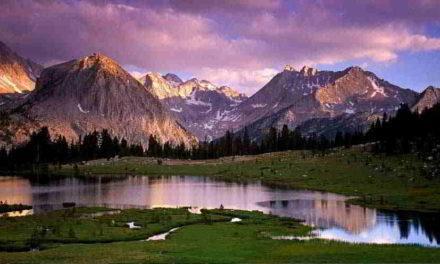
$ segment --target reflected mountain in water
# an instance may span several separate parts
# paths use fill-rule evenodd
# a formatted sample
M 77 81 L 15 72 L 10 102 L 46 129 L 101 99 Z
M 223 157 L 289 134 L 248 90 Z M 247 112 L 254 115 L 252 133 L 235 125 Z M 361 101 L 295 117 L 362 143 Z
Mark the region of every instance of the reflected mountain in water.
M 348 204 L 345 203 L 346 198 L 338 195 L 325 194 L 323 197 L 313 197 L 313 199 L 302 199 L 260 202 L 259 205 L 269 208 L 273 214 L 287 216 L 304 220 L 309 225 L 325 228 L 335 227 L 343 229 L 355 234 L 359 234 L 364 230 L 372 227 L 376 221 L 376 210 Z
M 121 176 L 122 177 L 64 178 L 48 179 L 41 181 L 18 177 L 0 177 L 0 201 L 6 201 L 10 203 L 19 203 L 32 205 L 34 214 L 62 208 L 62 202 L 74 202 L 79 206 L 103 206 L 122 209 L 129 208 L 173 207 L 219 208 L 220 204 L 229 209 L 256 210 L 277 215 L 298 218 L 313 226 L 320 227 L 316 232 L 318 237 L 353 242 L 380 243 L 412 243 L 437 247 L 440 240 L 440 230 L 436 223 L 440 220 L 439 214 L 426 214 L 411 212 L 391 212 L 365 208 L 360 206 L 345 204 L 348 197 L 336 194 L 312 191 L 276 189 L 265 186 L 258 182 L 236 183 L 217 181 L 204 177 L 183 176 L 161 177 Z

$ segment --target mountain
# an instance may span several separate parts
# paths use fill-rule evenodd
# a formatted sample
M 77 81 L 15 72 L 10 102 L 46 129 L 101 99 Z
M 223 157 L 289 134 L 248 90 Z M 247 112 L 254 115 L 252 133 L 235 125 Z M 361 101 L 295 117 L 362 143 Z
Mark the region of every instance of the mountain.
M 7 46 L 7 45 L 0 41 L 0 94 L 11 93 L 21 93 L 33 90 L 35 86 L 35 82 L 38 77 L 43 69 L 44 68 L 40 65 L 22 57 L 17 54 Z
M 218 132 L 228 127 L 233 128 L 236 132 L 246 126 L 253 137 L 258 137 L 265 133 L 270 126 L 281 127 L 284 123 L 294 128 L 308 121 L 306 132 L 320 132 L 329 135 L 329 131 L 323 131 L 320 127 L 332 120 L 338 123 L 341 130 L 362 129 L 368 126 L 369 122 L 385 112 L 392 113 L 403 103 L 411 105 L 416 101 L 418 94 L 411 90 L 401 88 L 377 77 L 374 73 L 363 70 L 359 67 L 350 67 L 342 71 L 321 71 L 305 66 L 299 71 L 290 66 L 286 66 L 284 70 L 279 73 L 255 94 L 231 111 L 229 115 L 234 117 L 233 122 L 216 124 Z
M 182 79 L 176 75 L 171 73 L 168 73 L 162 77 L 169 82 L 172 86 L 177 86 L 183 83 Z
M 76 140 L 80 135 L 97 130 L 108 129 L 112 135 L 125 138 L 131 143 L 141 143 L 146 147 L 150 133 L 156 136 L 163 142 L 170 141 L 177 143 L 184 143 L 188 145 L 195 143 L 196 139 L 180 125 L 162 105 L 159 100 L 113 60 L 101 54 L 94 54 L 83 58 L 67 62 L 44 69 L 37 81 L 35 90 L 27 97 L 25 102 L 11 113 L 12 118 L 30 131 L 40 126 L 48 126 L 52 134 L 58 134 L 63 135 L 70 140 Z
M 436 88 L 432 86 L 429 86 L 422 92 L 418 98 L 416 103 L 412 106 L 412 110 L 415 111 L 422 112 L 425 108 L 430 108 L 437 103 L 440 103 L 440 88 Z
M 212 124 L 224 113 L 229 111 L 243 101 L 247 99 L 246 95 L 238 92 L 232 88 L 227 86 L 218 87 L 210 82 L 205 80 L 199 80 L 194 78 L 184 82 L 177 76 L 173 74 L 167 74 L 163 76 L 157 73 L 150 73 L 139 80 L 145 85 L 146 89 L 159 98 L 182 124 L 186 128 L 201 140 L 217 137 L 217 132 Z

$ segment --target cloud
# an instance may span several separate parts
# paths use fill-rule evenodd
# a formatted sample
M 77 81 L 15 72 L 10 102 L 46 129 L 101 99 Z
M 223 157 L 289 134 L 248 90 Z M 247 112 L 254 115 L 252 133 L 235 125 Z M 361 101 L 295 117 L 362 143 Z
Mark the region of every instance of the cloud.
M 240 87 L 241 91 L 249 95 L 253 94 L 257 90 L 263 86 L 280 71 L 278 69 L 266 68 L 258 70 L 243 70 L 237 69 L 215 68 L 203 68 L 199 73 L 200 79 L 205 79 L 217 84 L 223 84 L 234 87 Z
M 112 57 L 123 65 L 132 65 L 140 69 L 162 72 L 189 72 L 195 76 L 209 79 L 219 84 L 230 84 L 248 92 L 258 89 L 279 69 L 287 63 L 299 67 L 303 64 L 332 64 L 355 59 L 363 59 L 378 62 L 397 61 L 401 53 L 440 50 L 440 38 L 430 36 L 425 32 L 427 26 L 439 25 L 440 1 L 385 0 L 377 1 L 296 1 L 228 0 L 198 1 L 192 0 L 148 1 L 100 0 L 80 1 L 45 1 L 5 0 L 0 2 L 0 34 L 2 40 L 24 55 L 46 65 L 52 62 L 68 60 L 99 51 Z

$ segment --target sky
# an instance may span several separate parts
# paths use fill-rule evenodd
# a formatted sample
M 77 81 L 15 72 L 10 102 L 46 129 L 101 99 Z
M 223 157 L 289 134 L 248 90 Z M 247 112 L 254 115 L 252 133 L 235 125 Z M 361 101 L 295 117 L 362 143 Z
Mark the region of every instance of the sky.
M 0 39 L 20 54 L 46 66 L 100 52 L 113 58 L 134 75 L 139 76 L 147 72 L 176 73 L 184 79 L 195 77 L 208 80 L 218 85 L 228 85 L 250 95 L 259 89 L 288 63 L 298 69 L 305 65 L 324 70 L 341 70 L 352 65 L 358 65 L 399 86 L 420 91 L 429 85 L 440 87 L 440 0 L 289 0 L 153 0 L 149 1 L 123 0 L 58 1 L 40 0 L 0 0 Z

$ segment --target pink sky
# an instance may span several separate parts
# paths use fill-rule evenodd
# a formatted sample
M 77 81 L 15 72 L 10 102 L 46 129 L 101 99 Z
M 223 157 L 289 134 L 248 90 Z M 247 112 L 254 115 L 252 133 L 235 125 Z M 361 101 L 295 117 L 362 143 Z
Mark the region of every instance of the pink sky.
M 77 1 L 46 1 L 2 0 L 0 4 L 0 39 L 22 54 L 46 65 L 84 56 L 97 51 L 112 57 L 128 69 L 143 73 L 149 71 L 182 73 L 188 77 L 193 76 L 210 80 L 217 84 L 228 84 L 250 94 L 261 87 L 286 64 L 291 64 L 298 68 L 305 64 L 312 65 L 331 65 L 353 61 L 361 61 L 367 65 L 389 65 L 398 62 L 402 54 L 433 52 L 439 65 L 440 36 L 439 27 L 440 1 L 381 0 L 377 1 L 338 1 L 334 0 L 318 1 L 272 1 L 246 0 L 224 1 Z

